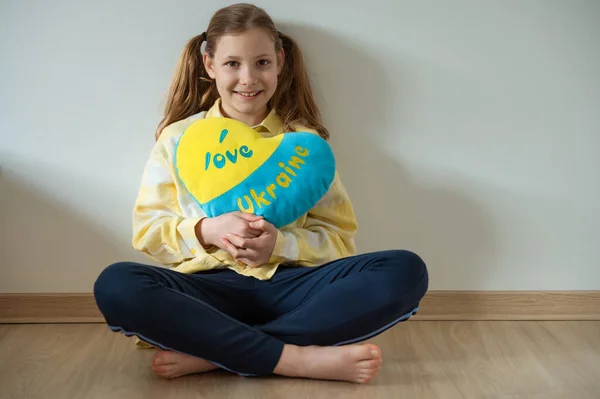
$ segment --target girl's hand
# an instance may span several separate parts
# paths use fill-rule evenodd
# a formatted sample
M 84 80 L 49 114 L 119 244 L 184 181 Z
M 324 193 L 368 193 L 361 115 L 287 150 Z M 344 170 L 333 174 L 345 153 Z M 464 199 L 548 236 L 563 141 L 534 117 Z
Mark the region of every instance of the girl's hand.
M 272 224 L 261 218 L 261 220 L 250 222 L 249 225 L 252 229 L 260 230 L 262 234 L 255 238 L 246 238 L 234 233 L 227 234 L 227 238 L 223 238 L 221 243 L 227 251 L 231 253 L 235 258 L 249 266 L 254 267 L 260 266 L 268 262 L 272 254 L 276 242 L 278 231 L 273 224 Z
M 228 213 L 212 218 L 205 218 L 199 224 L 200 235 L 197 233 L 200 243 L 204 246 L 213 245 L 226 250 L 229 250 L 223 246 L 222 239 L 229 233 L 233 233 L 244 238 L 253 238 L 258 237 L 264 232 L 256 228 L 250 227 L 250 223 L 263 220 L 262 216 L 257 216 L 252 214 L 241 212 Z

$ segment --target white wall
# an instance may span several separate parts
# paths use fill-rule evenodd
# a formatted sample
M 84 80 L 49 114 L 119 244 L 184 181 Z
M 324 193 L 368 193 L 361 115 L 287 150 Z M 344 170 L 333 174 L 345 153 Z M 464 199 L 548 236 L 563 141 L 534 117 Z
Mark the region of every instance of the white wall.
M 352 10 L 345 1 L 259 2 L 276 20 L 281 30 L 293 35 L 303 47 L 344 180 L 356 206 L 361 228 L 358 239 L 359 251 L 406 247 L 421 254 L 430 267 L 431 289 L 528 290 L 600 289 L 600 176 L 600 1 L 383 1 L 356 2 Z M 153 142 L 153 132 L 161 114 L 165 92 L 178 56 L 187 39 L 205 29 L 211 14 L 226 3 L 215 1 L 26 1 L 0 2 L 0 191 L 0 292 L 91 292 L 94 279 L 107 264 L 120 260 L 147 260 L 131 248 L 131 212 L 145 160 Z

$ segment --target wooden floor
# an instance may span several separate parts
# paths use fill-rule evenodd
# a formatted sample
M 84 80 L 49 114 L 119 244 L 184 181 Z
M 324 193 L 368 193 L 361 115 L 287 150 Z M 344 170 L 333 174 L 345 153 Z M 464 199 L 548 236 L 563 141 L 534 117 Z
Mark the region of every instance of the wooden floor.
M 371 340 L 381 346 L 384 356 L 384 365 L 378 377 L 369 385 L 271 377 L 247 379 L 221 371 L 167 380 L 155 376 L 149 366 L 154 350 L 134 348 L 133 339 L 110 331 L 104 324 L 0 325 L 0 398 L 50 398 L 54 399 L 135 398 L 328 398 L 449 398 L 566 398 L 573 399 L 600 398 L 600 321 L 493 322 L 489 321 L 411 321 L 400 325 Z

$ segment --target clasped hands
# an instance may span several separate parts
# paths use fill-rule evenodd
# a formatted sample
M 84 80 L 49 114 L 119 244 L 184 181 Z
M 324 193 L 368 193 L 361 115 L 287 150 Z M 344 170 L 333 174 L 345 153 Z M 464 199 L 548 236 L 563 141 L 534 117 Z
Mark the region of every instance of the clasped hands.
M 196 226 L 196 235 L 203 246 L 213 245 L 229 252 L 239 261 L 251 267 L 256 267 L 267 263 L 271 257 L 276 242 L 278 230 L 274 225 L 266 221 L 264 217 L 242 212 L 231 212 L 212 218 L 203 218 Z

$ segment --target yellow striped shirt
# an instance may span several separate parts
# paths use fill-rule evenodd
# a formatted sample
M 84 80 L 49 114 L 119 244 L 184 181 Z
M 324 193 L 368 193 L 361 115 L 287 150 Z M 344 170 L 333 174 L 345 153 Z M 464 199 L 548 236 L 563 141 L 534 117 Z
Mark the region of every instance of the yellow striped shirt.
M 187 126 L 199 118 L 224 117 L 220 111 L 220 99 L 210 109 L 170 125 L 165 128 L 152 150 L 145 167 L 133 213 L 133 247 L 160 263 L 182 273 L 192 273 L 219 268 L 229 268 L 240 274 L 266 280 L 271 278 L 280 264 L 289 263 L 307 267 L 320 265 L 329 261 L 354 254 L 356 250 L 354 238 L 357 231 L 357 223 L 351 202 L 337 172 L 329 190 L 319 202 L 306 214 L 294 222 L 279 229 L 273 253 L 268 263 L 258 267 L 251 267 L 238 263 L 230 253 L 219 248 L 206 250 L 200 244 L 195 234 L 195 225 L 206 216 L 176 176 L 173 159 L 175 144 Z M 284 133 L 282 119 L 272 110 L 262 123 L 253 128 L 266 138 Z M 316 132 L 297 125 L 294 130 Z

